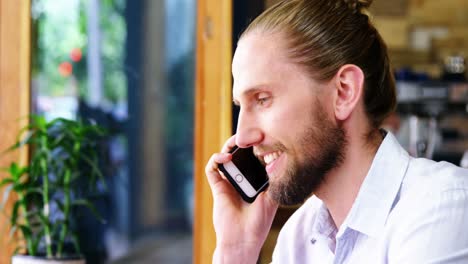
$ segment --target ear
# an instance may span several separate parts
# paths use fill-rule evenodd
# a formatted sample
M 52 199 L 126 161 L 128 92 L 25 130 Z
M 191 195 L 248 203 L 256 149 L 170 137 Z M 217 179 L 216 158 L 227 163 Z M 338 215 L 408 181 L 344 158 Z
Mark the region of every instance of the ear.
M 341 121 L 345 120 L 349 117 L 356 107 L 360 99 L 363 92 L 364 87 L 364 74 L 361 69 L 357 66 L 352 64 L 346 64 L 339 69 L 334 78 L 336 91 L 335 92 L 334 111 L 336 119 Z

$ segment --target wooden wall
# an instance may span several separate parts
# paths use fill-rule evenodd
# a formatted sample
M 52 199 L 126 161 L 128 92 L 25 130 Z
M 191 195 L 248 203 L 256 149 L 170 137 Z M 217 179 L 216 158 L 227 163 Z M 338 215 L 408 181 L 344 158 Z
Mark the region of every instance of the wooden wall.
M 0 126 L 0 151 L 1 151 L 12 145 L 20 128 L 27 120 L 23 119 L 20 123 L 18 119 L 25 116 L 29 113 L 30 91 L 30 0 L 0 0 Z M 0 264 L 10 263 L 10 257 L 16 245 L 12 241 L 9 236 L 7 220 L 2 212 L 0 215 Z M 27 159 L 27 151 L 23 150 L 0 158 L 0 167 L 8 166 L 12 160 L 19 160 L 24 163 Z M 6 210 L 11 209 L 12 203 L 11 201 L 6 205 Z M 4 175 L 0 174 L 0 180 Z M 1 195 L 4 190 L 0 190 Z
M 212 256 L 216 241 L 212 221 L 212 199 L 211 192 L 205 177 L 204 168 L 212 153 L 219 151 L 223 143 L 231 134 L 231 108 L 232 104 L 231 89 L 232 29 L 232 0 L 199 0 L 197 10 L 197 39 L 196 62 L 196 99 L 195 156 L 195 213 L 193 250 L 194 254 L 193 263 L 203 264 L 212 262 Z

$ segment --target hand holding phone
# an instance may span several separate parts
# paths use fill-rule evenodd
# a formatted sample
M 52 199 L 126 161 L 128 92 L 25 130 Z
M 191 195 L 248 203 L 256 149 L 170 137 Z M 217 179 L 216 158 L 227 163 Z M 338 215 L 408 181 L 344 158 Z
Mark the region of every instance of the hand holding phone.
M 213 256 L 213 262 L 217 263 L 230 258 L 238 263 L 246 263 L 256 259 L 268 234 L 273 220 L 278 207 L 278 204 L 267 195 L 259 193 L 267 188 L 268 178 L 262 164 L 255 156 L 252 149 L 240 149 L 236 150 L 235 143 L 236 136 L 235 135 L 226 141 L 220 153 L 214 153 L 209 160 L 205 167 L 206 176 L 213 195 L 213 225 L 215 230 L 217 246 Z M 230 161 L 252 186 L 255 191 L 255 194 L 243 194 L 243 189 L 235 180 L 236 173 L 229 174 L 228 170 L 231 171 Z M 247 173 L 244 164 L 255 164 L 260 165 L 259 173 Z M 239 192 L 245 201 L 256 201 L 246 206 L 239 197 Z M 258 175 L 264 175 L 258 186 L 254 181 Z M 226 177 L 221 177 L 221 171 Z M 226 155 L 228 151 L 231 155 Z
M 264 166 L 257 158 L 254 154 L 252 147 L 246 148 L 240 148 L 236 146 L 229 152 L 232 154 L 232 160 L 226 163 L 219 164 L 219 168 L 241 196 L 245 202 L 252 203 L 258 195 L 260 193 L 266 189 L 268 185 L 268 177 Z

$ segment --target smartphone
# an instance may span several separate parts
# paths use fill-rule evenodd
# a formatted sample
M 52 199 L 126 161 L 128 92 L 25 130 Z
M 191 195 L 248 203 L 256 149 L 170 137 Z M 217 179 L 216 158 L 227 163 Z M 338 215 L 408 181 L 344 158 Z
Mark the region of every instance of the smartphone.
M 268 185 L 268 177 L 264 166 L 253 153 L 253 147 L 245 148 L 240 148 L 236 146 L 229 152 L 232 154 L 232 160 L 223 164 L 219 164 L 219 168 L 245 201 L 251 204 L 260 193 L 266 189 Z

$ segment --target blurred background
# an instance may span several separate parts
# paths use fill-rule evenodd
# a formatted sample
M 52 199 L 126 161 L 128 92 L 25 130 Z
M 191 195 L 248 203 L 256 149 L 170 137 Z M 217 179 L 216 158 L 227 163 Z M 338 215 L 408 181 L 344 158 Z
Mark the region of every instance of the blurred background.
M 250 21 L 278 0 L 137 0 L 30 0 L 30 29 L 30 100 L 31 112 L 43 115 L 49 120 L 57 117 L 94 119 L 110 131 L 100 150 L 105 160 L 101 166 L 109 187 L 102 190 L 95 202 L 108 223 L 102 225 L 92 217 L 83 217 L 80 226 L 82 248 L 89 263 L 209 263 L 215 243 L 211 217 L 211 194 L 204 180 L 203 167 L 207 159 L 236 128 L 237 112 L 231 106 L 230 91 L 231 87 L 230 62 L 239 35 Z M 467 76 L 468 38 L 468 0 L 375 0 L 369 13 L 388 46 L 398 88 L 398 109 L 384 124 L 385 128 L 394 132 L 404 147 L 414 156 L 448 161 L 468 168 L 468 87 Z M 258 263 L 269 263 L 278 231 L 296 208 L 280 208 Z M 0 13 L 5 6 L 12 7 L 14 0 L 0 0 Z M 5 28 L 0 24 L 0 36 L 7 36 Z M 0 52 L 7 42 L 4 37 L 0 42 Z M 198 215 L 193 214 L 196 199 Z M 0 62 L 6 61 L 3 52 Z M 0 84 L 5 80 L 0 73 Z M 0 87 L 0 93 L 7 89 Z
M 56 117 L 93 119 L 111 131 L 101 151 L 106 157 L 102 169 L 108 182 L 108 189 L 104 190 L 97 201 L 98 206 L 108 223 L 104 226 L 92 217 L 83 217 L 80 223 L 81 245 L 89 263 L 136 263 L 148 257 L 143 253 L 146 247 L 153 255 L 144 263 L 190 263 L 192 254 L 191 247 L 193 193 L 194 61 L 196 0 L 137 1 L 115 0 L 31 0 L 32 29 L 31 49 L 31 100 L 32 112 L 43 115 L 50 120 Z

